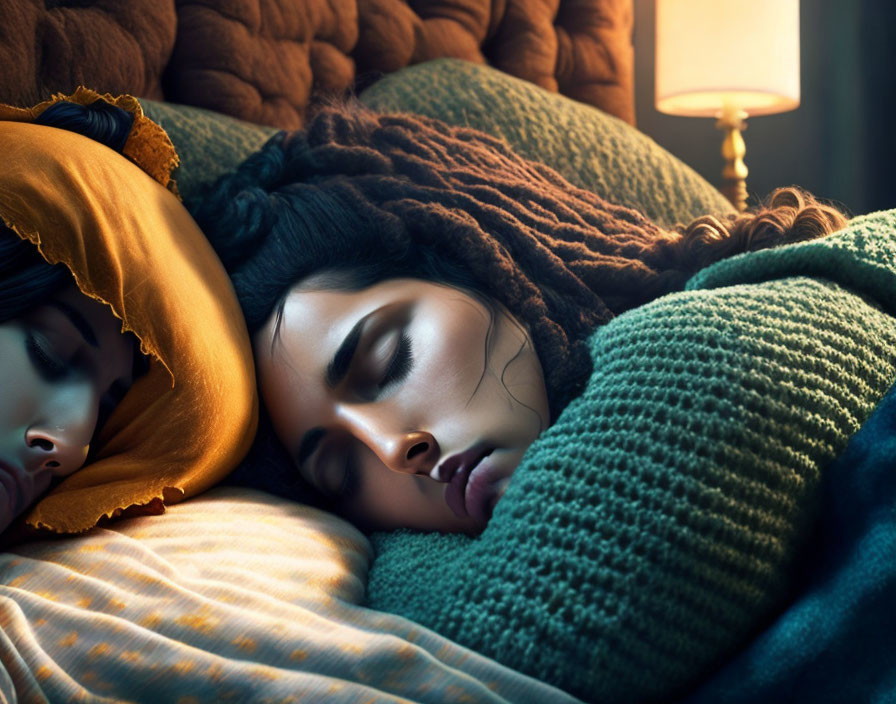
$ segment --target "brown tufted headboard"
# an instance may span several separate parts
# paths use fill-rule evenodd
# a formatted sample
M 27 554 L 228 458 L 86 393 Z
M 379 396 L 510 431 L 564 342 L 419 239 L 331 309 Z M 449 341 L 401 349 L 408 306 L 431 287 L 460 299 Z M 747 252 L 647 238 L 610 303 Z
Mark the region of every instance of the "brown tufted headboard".
M 254 122 L 289 128 L 300 127 L 313 95 L 340 94 L 381 75 L 432 58 L 449 56 L 491 65 L 543 87 L 596 106 L 633 124 L 634 120 L 632 30 L 632 0 L 126 0 L 3 0 L 0 4 L 0 102 L 29 106 L 58 91 L 71 92 L 79 83 L 103 92 L 132 94 L 208 108 Z

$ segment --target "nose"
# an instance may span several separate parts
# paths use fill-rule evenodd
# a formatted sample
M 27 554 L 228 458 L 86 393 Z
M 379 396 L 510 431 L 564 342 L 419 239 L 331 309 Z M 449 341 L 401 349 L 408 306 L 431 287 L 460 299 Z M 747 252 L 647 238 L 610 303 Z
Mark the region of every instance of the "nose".
M 429 475 L 438 459 L 439 455 L 438 446 L 434 438 L 430 433 L 423 431 L 416 431 L 402 434 L 393 444 L 394 457 L 386 465 L 395 470 L 413 474 Z
M 96 422 L 97 404 L 90 389 L 83 388 L 70 391 L 44 409 L 44 413 L 27 428 L 24 436 L 26 467 L 29 471 L 48 470 L 55 476 L 67 476 L 81 467 L 85 463 Z
M 411 474 L 429 475 L 437 464 L 440 454 L 440 449 L 435 437 L 426 430 L 394 431 L 395 424 L 389 416 L 370 407 L 369 410 L 343 413 L 343 418 L 349 432 L 373 451 L 386 467 L 393 471 Z
M 54 476 L 66 476 L 74 472 L 84 464 L 89 450 L 89 437 L 86 442 L 74 438 L 81 433 L 71 432 L 68 427 L 61 426 L 52 428 L 46 427 L 33 427 L 28 429 L 25 437 L 28 460 L 26 464 L 27 468 L 33 472 L 43 469 L 49 469 Z

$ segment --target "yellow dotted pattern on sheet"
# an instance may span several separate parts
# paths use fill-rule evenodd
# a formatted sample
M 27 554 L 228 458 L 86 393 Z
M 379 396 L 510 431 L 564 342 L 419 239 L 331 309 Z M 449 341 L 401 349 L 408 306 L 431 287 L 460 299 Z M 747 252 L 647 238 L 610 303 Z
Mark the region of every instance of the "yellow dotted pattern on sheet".
M 206 634 L 213 634 L 216 624 L 215 620 L 196 614 L 185 614 L 175 619 L 176 623 Z
M 102 543 L 85 542 L 81 544 L 79 548 L 79 552 L 86 553 L 102 552 L 106 550 L 106 545 Z
M 136 570 L 130 569 L 125 573 L 128 578 L 133 580 L 133 581 L 142 583 L 153 586 L 158 586 L 160 579 L 155 573 L 146 573 Z
M 139 626 L 140 625 L 150 630 L 155 630 L 163 621 L 162 615 L 157 612 L 152 612 L 139 621 Z
M 224 679 L 226 674 L 224 668 L 218 664 L 214 664 L 209 666 L 206 672 L 206 676 L 210 682 L 219 682 Z
M 174 699 L 179 704 L 197 704 L 210 700 L 222 703 L 247 701 L 247 693 L 267 688 L 269 697 L 257 699 L 258 703 L 319 702 L 349 697 L 358 703 L 377 704 L 384 699 L 413 704 L 399 694 L 414 691 L 423 699 L 434 695 L 441 701 L 478 704 L 465 683 L 449 686 L 450 675 L 437 675 L 432 682 L 416 682 L 417 668 L 430 650 L 453 668 L 461 659 L 451 646 L 438 643 L 422 648 L 411 643 L 431 643 L 432 639 L 419 629 L 393 625 L 388 645 L 364 629 L 366 621 L 348 616 L 340 609 L 334 617 L 327 609 L 345 604 L 341 597 L 282 587 L 280 574 L 270 580 L 277 588 L 264 594 L 290 604 L 289 617 L 259 628 L 238 619 L 244 618 L 246 591 L 258 591 L 257 584 L 240 584 L 238 590 L 203 582 L 197 593 L 194 584 L 182 585 L 174 553 L 191 562 L 201 555 L 174 547 L 162 556 L 174 561 L 175 571 L 165 574 L 145 560 L 138 560 L 145 569 L 115 564 L 120 556 L 113 541 L 79 550 L 89 555 L 50 581 L 24 561 L 27 572 L 15 580 L 31 592 L 33 584 L 48 589 L 40 595 L 72 607 L 107 615 L 100 628 L 47 618 L 33 618 L 32 627 L 51 625 L 51 643 L 84 659 L 74 679 L 80 691 L 61 701 L 88 701 L 107 693 L 111 700 L 126 693 L 127 685 L 111 676 L 108 667 L 139 672 L 151 681 L 180 680 L 196 685 L 178 689 Z M 347 564 L 332 565 L 332 555 L 324 555 L 308 567 L 311 576 L 303 575 L 303 582 L 324 590 L 354 590 L 346 585 L 346 577 L 360 581 Z M 321 657 L 344 663 L 354 673 L 345 680 L 327 677 L 312 667 Z M 143 648 L 147 638 L 156 638 L 136 627 L 166 634 L 162 639 L 184 649 L 164 652 L 164 657 Z M 34 676 L 44 689 L 65 673 L 53 664 L 34 668 Z M 316 639 L 322 622 L 329 619 L 347 627 L 338 637 Z M 223 570 L 245 567 L 235 554 L 227 553 L 219 567 Z M 218 655 L 214 664 L 204 657 L 206 651 Z M 43 604 L 44 614 L 53 613 L 54 604 Z M 269 659 L 271 642 L 277 645 L 274 660 Z M 60 553 L 61 564 L 76 552 Z M 239 608 L 219 609 L 218 604 L 237 604 Z M 91 573 L 104 584 L 95 585 Z M 338 569 L 341 576 L 331 576 Z
M 341 644 L 340 649 L 344 652 L 351 655 L 362 655 L 364 652 L 364 647 L 360 645 L 352 643 Z
M 180 660 L 171 667 L 172 671 L 177 674 L 182 675 L 186 674 L 194 670 L 196 666 L 195 662 L 188 660 Z
M 404 661 L 408 661 L 413 659 L 417 656 L 417 651 L 415 647 L 408 644 L 402 644 L 395 653 L 396 657 Z
M 256 641 L 245 636 L 239 636 L 232 640 L 232 644 L 236 646 L 240 649 L 248 653 L 252 653 L 257 649 L 257 645 Z
M 98 658 L 104 655 L 108 654 L 111 649 L 108 643 L 103 642 L 95 645 L 89 650 L 88 655 L 92 658 Z
M 272 681 L 280 679 L 280 677 L 276 672 L 269 668 L 265 667 L 253 667 L 250 671 L 250 678 L 257 680 Z

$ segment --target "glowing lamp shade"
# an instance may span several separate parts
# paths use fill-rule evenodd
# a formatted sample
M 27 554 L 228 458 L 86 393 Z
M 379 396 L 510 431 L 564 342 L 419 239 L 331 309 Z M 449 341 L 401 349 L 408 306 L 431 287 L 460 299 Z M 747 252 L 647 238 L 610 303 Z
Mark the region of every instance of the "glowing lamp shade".
M 663 113 L 690 116 L 715 117 L 724 112 L 744 112 L 750 115 L 770 114 L 795 109 L 800 102 L 799 57 L 799 0 L 656 0 L 656 108 Z

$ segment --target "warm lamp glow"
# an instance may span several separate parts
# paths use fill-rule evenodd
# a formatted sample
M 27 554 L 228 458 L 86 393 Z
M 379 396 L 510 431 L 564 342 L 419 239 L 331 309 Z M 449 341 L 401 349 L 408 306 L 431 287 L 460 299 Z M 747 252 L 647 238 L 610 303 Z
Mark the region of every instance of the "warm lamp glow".
M 797 108 L 800 98 L 799 61 L 799 0 L 656 0 L 656 107 L 661 112 L 678 115 L 716 117 L 723 112 L 745 112 L 750 115 L 770 114 Z

